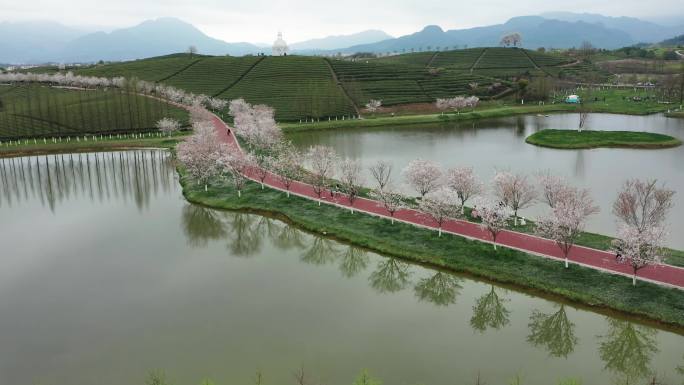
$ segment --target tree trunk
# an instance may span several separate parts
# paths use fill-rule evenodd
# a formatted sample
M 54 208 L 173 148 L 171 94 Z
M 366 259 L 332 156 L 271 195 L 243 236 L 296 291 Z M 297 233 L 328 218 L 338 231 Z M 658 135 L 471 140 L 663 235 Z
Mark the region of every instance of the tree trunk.
M 288 199 L 290 196 L 290 192 L 288 189 L 286 193 L 287 197 Z
M 264 190 L 264 183 L 262 180 L 261 185 L 261 189 Z
M 497 245 L 495 240 L 493 244 L 494 250 L 497 250 Z
M 241 195 L 241 190 L 238 190 L 238 196 L 240 199 Z
M 204 186 L 205 192 L 209 191 L 208 190 L 208 186 L 206 183 Z
M 438 235 L 440 238 L 442 234 L 442 230 L 441 226 L 438 230 Z
M 391 223 L 393 226 L 394 222 L 394 217 L 391 217 Z
M 566 269 L 569 268 L 569 263 L 567 255 L 565 258 L 565 267 Z

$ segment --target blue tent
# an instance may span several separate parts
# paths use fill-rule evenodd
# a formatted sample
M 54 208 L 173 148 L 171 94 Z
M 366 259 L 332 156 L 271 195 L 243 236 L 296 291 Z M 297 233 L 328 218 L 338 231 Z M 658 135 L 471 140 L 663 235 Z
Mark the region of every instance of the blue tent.
M 580 103 L 580 99 L 579 96 L 575 95 L 570 95 L 566 98 L 565 102 L 568 103 Z

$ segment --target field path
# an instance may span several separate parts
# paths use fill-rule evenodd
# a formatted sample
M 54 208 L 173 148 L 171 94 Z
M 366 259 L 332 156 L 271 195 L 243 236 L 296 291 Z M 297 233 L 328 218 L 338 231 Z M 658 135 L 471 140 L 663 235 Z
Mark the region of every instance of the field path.
M 563 257 L 561 251 L 554 241 L 527 234 L 506 230 L 497 235 L 497 245 L 556 260 L 562 261 Z M 629 265 L 617 262 L 613 253 L 581 246 L 574 246 L 569 255 L 569 262 L 610 273 L 632 277 L 632 271 Z M 638 274 L 638 279 L 666 286 L 684 289 L 684 268 L 664 264 L 656 266 L 651 266 L 641 269 Z M 356 199 L 351 207 L 345 195 L 337 193 L 332 198 L 330 191 L 325 191 L 320 202 L 389 219 L 390 215 L 387 211 L 379 202 L 363 198 Z M 478 224 L 462 220 L 449 220 L 442 226 L 443 232 L 485 242 L 492 243 L 490 234 Z M 394 216 L 395 220 L 426 228 L 437 229 L 437 225 L 423 213 L 412 209 L 398 211 Z M 226 143 L 237 151 L 242 151 L 233 131 L 218 117 L 214 116 L 213 123 L 217 134 L 221 142 Z M 300 182 L 293 182 L 290 188 L 290 193 L 295 195 L 313 200 L 319 200 L 310 185 Z M 265 179 L 265 184 L 274 189 L 286 191 L 284 186 L 275 175 L 271 174 Z M 253 180 L 258 181 L 253 173 L 248 173 L 248 177 Z
M 342 83 L 339 79 L 330 62 L 328 58 L 323 58 L 331 74 L 332 78 L 335 83 L 340 89 L 347 100 L 351 105 L 354 109 L 357 115 L 360 115 L 360 111 L 358 107 L 354 101 L 351 97 Z
M 481 53 L 470 68 L 470 73 L 472 74 L 474 70 L 477 66 L 486 53 L 487 52 L 487 48 L 484 48 Z

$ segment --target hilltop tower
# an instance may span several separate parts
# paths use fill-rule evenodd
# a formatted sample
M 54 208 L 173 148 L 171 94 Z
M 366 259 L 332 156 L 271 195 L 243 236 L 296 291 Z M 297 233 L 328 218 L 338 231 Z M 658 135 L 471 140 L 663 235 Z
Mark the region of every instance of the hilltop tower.
M 278 32 L 277 38 L 273 45 L 272 51 L 272 55 L 275 56 L 286 56 L 289 50 L 287 43 L 283 40 L 282 36 L 282 32 Z

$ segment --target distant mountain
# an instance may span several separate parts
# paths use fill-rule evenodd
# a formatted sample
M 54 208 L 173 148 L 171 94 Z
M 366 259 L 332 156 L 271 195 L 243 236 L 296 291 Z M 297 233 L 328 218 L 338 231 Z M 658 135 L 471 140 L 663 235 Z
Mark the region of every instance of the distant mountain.
M 678 36 L 676 36 L 672 38 L 664 40 L 658 44 L 661 46 L 680 46 L 684 45 L 684 34 Z
M 54 55 L 62 49 L 70 41 L 84 34 L 84 32 L 55 22 L 45 21 L 33 21 L 31 22 L 0 22 L 0 46 L 0 62 L 11 63 L 30 63 L 43 61 L 47 57 Z
M 299 52 L 306 51 L 331 50 L 339 49 L 357 45 L 374 43 L 393 38 L 392 36 L 380 30 L 367 30 L 355 34 L 330 36 L 323 38 L 313 39 L 291 44 L 290 45 L 291 50 Z
M 115 30 L 110 33 L 99 32 L 86 35 L 69 42 L 60 53 L 59 61 L 70 61 L 89 62 L 101 60 L 109 61 L 120 60 L 129 60 L 186 51 L 190 45 L 197 47 L 198 53 L 214 55 L 242 55 L 261 51 L 257 46 L 247 43 L 229 43 L 209 37 L 190 24 L 174 18 L 160 18 L 155 20 L 148 20 L 134 27 Z
M 436 47 L 447 48 L 459 47 L 498 46 L 501 36 L 513 32 L 519 32 L 523 35 L 522 43 L 523 47 L 531 48 L 546 47 L 560 48 L 579 47 L 583 41 L 590 41 L 594 46 L 604 48 L 618 48 L 635 43 L 630 34 L 598 24 L 580 21 L 572 22 L 548 19 L 538 16 L 525 16 L 513 18 L 502 24 L 458 30 L 443 31 L 439 26 L 427 26 L 420 32 L 376 43 L 353 46 L 341 51 L 346 53 L 361 52 L 372 52 L 381 53 L 386 52 L 436 49 Z
M 572 22 L 576 22 L 580 21 L 595 24 L 600 24 L 608 28 L 620 30 L 629 34 L 634 42 L 646 42 L 655 43 L 676 35 L 684 33 L 684 20 L 677 26 L 665 26 L 655 23 L 631 17 L 611 17 L 598 14 L 563 12 L 551 12 L 542 14 L 541 16 L 550 19 Z

